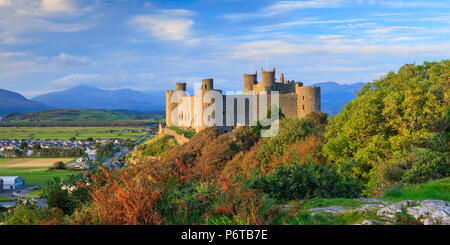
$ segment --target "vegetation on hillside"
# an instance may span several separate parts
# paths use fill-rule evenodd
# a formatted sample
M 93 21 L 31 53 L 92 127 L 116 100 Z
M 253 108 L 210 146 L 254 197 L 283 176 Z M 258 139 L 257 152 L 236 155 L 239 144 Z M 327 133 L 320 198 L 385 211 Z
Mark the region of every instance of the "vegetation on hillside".
M 140 161 L 144 159 L 146 157 L 159 157 L 163 155 L 166 151 L 172 148 L 177 144 L 175 139 L 174 138 L 170 136 L 165 134 L 161 134 L 152 139 L 151 139 L 140 145 L 136 147 L 131 157 L 132 161 Z
M 137 148 L 138 153 L 161 156 L 159 160 L 143 158 L 123 169 L 110 170 L 102 169 L 84 173 L 64 182 L 71 190 L 61 191 L 61 183 L 50 184 L 45 194 L 49 199 L 49 208 L 44 211 L 28 210 L 34 214 L 30 216 L 20 208 L 9 213 L 6 218 L 6 223 L 36 223 L 35 215 L 40 215 L 42 224 L 313 224 L 354 224 L 368 218 L 378 219 L 373 211 L 361 213 L 351 211 L 338 214 L 313 215 L 307 208 L 336 204 L 351 206 L 358 205 L 355 197 L 381 197 L 391 200 L 409 199 L 420 200 L 427 198 L 447 200 L 450 188 L 448 184 L 449 170 L 448 132 L 450 68 L 450 61 L 404 65 L 397 73 L 391 72 L 386 77 L 364 86 L 355 99 L 345 106 L 342 112 L 330 119 L 324 113 L 313 113 L 302 119 L 281 118 L 279 135 L 271 138 L 260 138 L 255 133 L 262 128 L 239 127 L 231 132 L 220 134 L 216 128 L 207 128 L 192 136 L 190 142 L 172 147 L 169 138 L 161 136 Z M 416 224 L 402 212 L 397 218 L 401 224 Z M 292 204 L 293 208 L 286 208 L 285 204 Z M 28 222 L 23 216 L 30 217 Z
M 324 155 L 335 164 L 354 162 L 353 174 L 369 185 L 368 192 L 402 181 L 409 182 L 424 182 L 436 178 L 445 177 L 450 174 L 448 149 L 450 113 L 449 100 L 450 92 L 450 59 L 439 62 L 426 62 L 422 65 L 408 64 L 401 67 L 397 73 L 391 72 L 381 79 L 365 85 L 354 100 L 350 102 L 344 107 L 343 111 L 330 120 L 325 133 L 326 142 L 323 148 Z M 440 168 L 439 174 L 432 174 L 436 168 Z M 426 166 L 429 160 L 435 161 L 430 166 Z M 424 157 L 427 161 L 420 161 Z

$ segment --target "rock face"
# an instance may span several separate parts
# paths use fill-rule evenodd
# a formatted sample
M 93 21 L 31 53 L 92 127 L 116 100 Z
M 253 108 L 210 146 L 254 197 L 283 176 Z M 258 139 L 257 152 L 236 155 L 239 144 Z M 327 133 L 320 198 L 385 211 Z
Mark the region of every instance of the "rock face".
M 353 208 L 338 206 L 319 207 L 307 209 L 307 211 L 311 212 L 311 216 L 321 215 L 325 213 L 334 215 L 338 215 L 350 212 L 357 212 L 363 214 L 374 213 L 382 220 L 370 220 L 366 219 L 359 223 L 361 225 L 375 225 L 394 224 L 399 222 L 398 214 L 403 213 L 408 215 L 425 225 L 450 225 L 450 203 L 445 201 L 437 200 L 427 200 L 421 201 L 405 200 L 398 202 L 390 202 L 385 200 L 371 199 L 353 199 L 361 202 L 361 205 Z M 289 209 L 289 206 L 284 208 Z
M 387 206 L 378 210 L 377 212 L 377 216 L 384 218 L 393 219 L 395 219 L 397 213 L 401 213 L 402 211 L 402 206 L 398 204 L 393 204 L 388 206 Z
M 425 200 L 419 202 L 419 206 L 416 206 L 407 208 L 407 213 L 424 224 L 425 225 L 433 225 L 437 224 L 444 225 L 450 225 L 450 203 L 445 201 L 437 200 Z

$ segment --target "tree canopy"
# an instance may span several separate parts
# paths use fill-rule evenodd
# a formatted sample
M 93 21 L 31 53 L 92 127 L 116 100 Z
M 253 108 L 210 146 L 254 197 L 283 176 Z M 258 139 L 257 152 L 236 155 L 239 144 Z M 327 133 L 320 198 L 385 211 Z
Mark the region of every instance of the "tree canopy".
M 329 160 L 336 163 L 352 161 L 355 165 L 354 174 L 366 181 L 370 179 L 370 171 L 375 163 L 384 161 L 394 156 L 401 157 L 409 154 L 415 147 L 432 149 L 443 152 L 448 151 L 448 145 L 449 133 L 448 128 L 450 111 L 449 106 L 450 60 L 444 60 L 439 62 L 426 62 L 422 65 L 408 64 L 401 67 L 398 72 L 390 72 L 384 77 L 371 83 L 364 85 L 354 100 L 343 107 L 343 111 L 330 120 L 325 133 L 326 143 L 323 148 L 323 152 Z

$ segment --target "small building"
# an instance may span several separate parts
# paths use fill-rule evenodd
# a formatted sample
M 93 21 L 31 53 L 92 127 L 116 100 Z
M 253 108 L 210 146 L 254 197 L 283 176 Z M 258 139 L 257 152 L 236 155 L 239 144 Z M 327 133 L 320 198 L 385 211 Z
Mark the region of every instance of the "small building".
M 22 177 L 18 176 L 0 176 L 0 180 L 1 178 L 3 181 L 3 190 L 10 190 L 23 188 L 25 186 L 25 182 Z

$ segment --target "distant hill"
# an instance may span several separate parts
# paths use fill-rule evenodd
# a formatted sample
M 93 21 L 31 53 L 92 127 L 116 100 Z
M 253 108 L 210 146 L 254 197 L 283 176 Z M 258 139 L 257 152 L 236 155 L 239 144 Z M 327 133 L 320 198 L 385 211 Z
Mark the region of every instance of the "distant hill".
M 342 85 L 334 82 L 325 82 L 321 83 L 315 83 L 308 86 L 317 86 L 321 87 L 321 108 L 322 112 L 325 112 L 330 115 L 334 115 L 340 112 L 343 106 L 355 98 L 356 94 L 355 91 L 361 89 L 361 86 L 365 84 L 361 82 L 347 85 L 346 84 Z
M 52 107 L 39 102 L 31 101 L 25 98 L 25 97 L 18 93 L 2 89 L 0 89 L 0 116 L 10 113 L 23 113 L 51 109 Z
M 152 110 L 163 110 L 165 107 L 165 93 L 161 91 L 155 92 L 142 92 L 129 89 L 111 90 L 107 90 L 86 86 L 79 86 L 63 91 L 50 93 L 37 96 L 31 99 L 33 101 L 47 104 L 58 108 L 69 109 L 98 109 L 115 110 L 119 109 L 126 110 L 139 110 L 143 111 Z
M 36 112 L 32 112 L 23 114 L 13 113 L 8 114 L 2 117 L 2 122 L 15 123 L 23 123 L 32 122 L 36 123 L 41 122 L 89 122 L 112 121 L 142 120 L 158 119 L 163 117 L 163 111 L 149 112 L 144 112 L 140 111 L 138 112 L 122 110 L 123 111 L 115 111 L 88 109 L 57 109 L 53 110 L 49 110 Z

